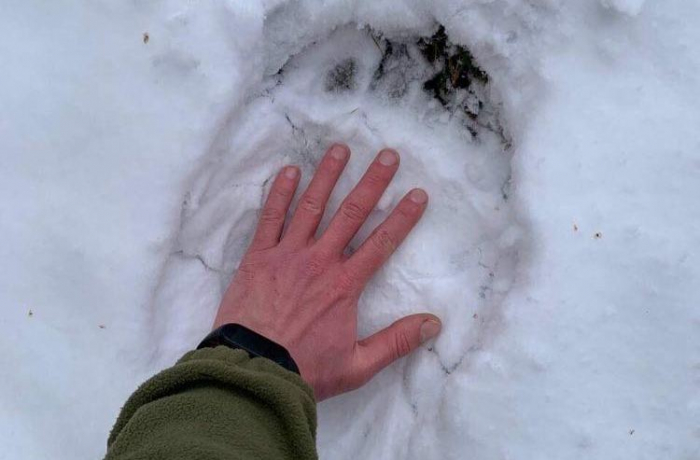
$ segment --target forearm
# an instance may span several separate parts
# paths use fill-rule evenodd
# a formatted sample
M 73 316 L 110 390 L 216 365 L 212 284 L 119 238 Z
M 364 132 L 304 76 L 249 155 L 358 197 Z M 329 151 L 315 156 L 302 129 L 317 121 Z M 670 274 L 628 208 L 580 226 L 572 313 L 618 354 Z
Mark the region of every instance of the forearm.
M 250 359 L 245 352 L 224 347 L 189 352 L 174 366 L 160 373 L 145 383 L 131 396 L 122 410 L 108 441 L 107 460 L 146 459 L 160 458 L 177 459 L 207 458 L 212 460 L 261 458 L 270 459 L 317 459 L 315 448 L 316 415 L 313 391 L 297 375 L 264 358 Z

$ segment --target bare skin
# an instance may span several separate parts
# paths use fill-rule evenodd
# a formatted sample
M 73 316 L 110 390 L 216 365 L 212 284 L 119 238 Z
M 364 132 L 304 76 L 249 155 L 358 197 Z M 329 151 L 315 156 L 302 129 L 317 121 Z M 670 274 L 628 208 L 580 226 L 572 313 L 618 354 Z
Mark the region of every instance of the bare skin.
M 357 304 L 366 284 L 397 248 L 422 216 L 428 204 L 428 195 L 421 189 L 412 189 L 351 257 L 345 256 L 345 249 L 376 205 L 399 167 L 399 154 L 391 149 L 381 150 L 361 180 L 345 199 L 322 235 L 316 236 L 328 199 L 350 156 L 349 148 L 336 143 L 326 152 L 284 231 L 286 216 L 300 180 L 300 170 L 294 166 L 287 166 L 277 175 L 262 211 L 253 240 L 224 296 L 214 323 L 215 328 L 227 323 L 241 324 L 282 345 L 288 350 L 299 367 L 302 378 L 312 387 L 318 401 L 358 388 L 389 364 L 413 351 L 426 341 L 436 336 L 441 328 L 440 320 L 432 314 L 415 314 L 400 319 L 388 327 L 366 338 L 357 340 Z

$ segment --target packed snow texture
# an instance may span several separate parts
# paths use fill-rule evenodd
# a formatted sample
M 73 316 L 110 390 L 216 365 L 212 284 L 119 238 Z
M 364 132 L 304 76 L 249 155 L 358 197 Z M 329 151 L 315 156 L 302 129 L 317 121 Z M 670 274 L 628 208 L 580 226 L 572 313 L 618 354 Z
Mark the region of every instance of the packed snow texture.
M 369 287 L 360 304 L 360 333 L 366 335 L 410 312 L 431 311 L 443 318 L 444 330 L 437 342 L 388 368 L 362 389 L 319 404 L 318 446 L 322 459 L 700 459 L 700 147 L 700 30 L 700 3 L 683 1 L 603 0 L 285 1 L 243 2 L 174 0 L 157 2 L 4 2 L 0 7 L 2 73 L 0 77 L 0 268 L 2 375 L 0 382 L 0 459 L 95 458 L 104 453 L 107 434 L 122 403 L 141 381 L 173 362 L 207 333 L 220 297 L 247 244 L 271 176 L 284 164 L 299 164 L 307 181 L 322 152 L 334 141 L 346 142 L 354 153 L 330 206 L 351 187 L 378 149 L 391 145 L 401 153 L 401 171 L 354 244 L 360 241 L 410 187 L 423 186 L 432 196 L 429 210 L 410 238 Z M 468 48 L 490 79 L 472 94 L 454 93 L 454 105 L 442 105 L 422 88 L 432 70 L 414 46 L 421 37 L 430 37 L 442 24 L 452 42 Z M 475 121 L 454 107 L 476 97 L 482 112 Z M 404 50 L 377 72 L 390 41 Z

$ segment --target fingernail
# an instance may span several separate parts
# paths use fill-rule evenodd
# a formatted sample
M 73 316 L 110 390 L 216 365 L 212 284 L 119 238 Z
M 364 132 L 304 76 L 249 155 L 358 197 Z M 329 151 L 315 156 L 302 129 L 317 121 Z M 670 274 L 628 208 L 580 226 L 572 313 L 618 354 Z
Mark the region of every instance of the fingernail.
M 349 150 L 345 145 L 339 144 L 335 144 L 331 149 L 330 153 L 333 158 L 340 161 L 345 160 L 348 155 L 349 151 Z
M 296 167 L 290 166 L 285 168 L 284 175 L 289 179 L 294 179 L 296 178 L 298 174 L 298 170 Z
M 441 324 L 438 320 L 430 319 L 423 322 L 420 327 L 420 340 L 422 344 L 429 340 L 437 336 L 441 330 Z
M 422 204 L 426 203 L 428 199 L 428 195 L 427 194 L 424 190 L 420 189 L 415 189 L 411 191 L 409 195 L 409 199 L 413 202 L 417 204 Z
M 378 160 L 382 165 L 389 166 L 394 165 L 398 160 L 398 154 L 391 150 L 387 149 L 380 152 Z

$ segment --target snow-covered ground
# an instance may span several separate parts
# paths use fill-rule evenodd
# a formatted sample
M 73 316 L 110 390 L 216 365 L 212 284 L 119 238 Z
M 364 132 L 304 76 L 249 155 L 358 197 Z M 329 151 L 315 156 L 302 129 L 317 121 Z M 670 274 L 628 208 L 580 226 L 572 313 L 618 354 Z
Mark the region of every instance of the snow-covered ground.
M 361 300 L 361 332 L 368 333 L 406 312 L 429 310 L 441 316 L 446 326 L 437 343 L 388 369 L 362 389 L 319 405 L 319 446 L 322 459 L 700 459 L 700 22 L 700 3 L 683 0 L 657 2 L 638 0 L 247 1 L 53 2 L 9 0 L 0 5 L 0 215 L 0 459 L 99 458 L 118 409 L 136 385 L 196 344 L 209 327 L 219 298 L 245 246 L 270 175 L 285 162 L 300 164 L 307 178 L 320 154 L 334 140 L 348 143 L 354 156 L 334 198 L 336 204 L 380 146 L 393 145 L 402 155 L 402 170 L 372 218 L 377 223 L 405 189 L 418 184 L 429 190 L 432 204 L 421 224 Z M 421 87 L 433 70 L 414 45 L 443 24 L 450 40 L 469 49 L 490 79 L 470 96 L 455 93 L 453 103 L 481 103 L 477 121 L 429 96 Z M 386 60 L 388 43 L 403 50 Z

